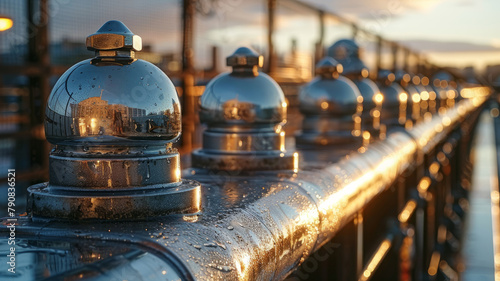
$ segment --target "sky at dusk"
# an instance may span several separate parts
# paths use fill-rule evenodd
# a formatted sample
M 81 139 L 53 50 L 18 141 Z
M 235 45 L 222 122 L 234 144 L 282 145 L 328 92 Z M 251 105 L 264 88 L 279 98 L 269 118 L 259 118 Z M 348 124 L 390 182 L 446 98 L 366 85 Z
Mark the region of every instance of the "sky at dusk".
M 473 65 L 480 68 L 488 64 L 500 64 L 500 19 L 497 14 L 500 9 L 500 1 L 496 0 L 353 0 L 349 1 L 333 0 L 305 0 L 308 2 L 356 20 L 364 27 L 392 40 L 398 41 L 411 47 L 416 50 L 420 50 L 426 53 L 431 61 L 442 64 L 453 64 L 457 66 Z
M 480 70 L 489 64 L 500 64 L 500 20 L 497 15 L 500 10 L 500 1 L 495 0 L 304 0 L 303 1 L 353 20 L 359 23 L 361 27 L 425 53 L 430 61 L 437 64 L 462 67 L 472 65 Z M 96 30 L 106 21 L 112 19 L 122 20 L 132 31 L 142 36 L 145 44 L 151 45 L 154 51 L 180 53 L 181 31 L 180 0 L 109 1 L 88 0 L 84 1 L 68 0 L 50 0 L 52 13 L 50 28 L 52 42 L 64 39 L 79 41 Z M 266 23 L 266 1 L 224 0 L 201 0 L 195 26 L 195 49 L 201 65 L 207 60 L 211 45 L 220 45 L 222 58 L 227 55 L 239 45 L 250 45 L 263 52 L 267 42 Z M 289 50 L 292 40 L 297 39 L 298 46 L 310 53 L 318 37 L 318 21 L 316 16 L 299 7 L 291 7 L 283 1 L 278 1 L 275 41 L 277 51 Z M 14 28 L 0 35 L 0 51 L 6 51 L 13 46 L 12 41 L 22 44 L 22 35 L 25 31 L 22 18 L 25 13 L 17 7 L 23 6 L 24 1 L 12 0 L 0 0 L 0 13 L 13 15 L 17 19 Z M 325 29 L 325 44 L 331 44 L 336 40 L 350 36 L 351 32 L 350 27 L 334 23 Z

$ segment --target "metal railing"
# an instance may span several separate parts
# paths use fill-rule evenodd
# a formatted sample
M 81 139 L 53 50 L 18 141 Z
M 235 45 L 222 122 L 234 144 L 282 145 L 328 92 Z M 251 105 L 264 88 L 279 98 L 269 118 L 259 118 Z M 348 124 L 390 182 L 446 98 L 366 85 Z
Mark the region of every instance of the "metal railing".
M 484 88 L 471 88 L 468 96 L 451 108 L 439 112 L 408 130 L 400 129 L 388 134 L 385 139 L 361 148 L 357 153 L 346 156 L 334 150 L 300 150 L 300 170 L 256 172 L 218 172 L 188 169 L 184 176 L 201 182 L 203 186 L 201 197 L 203 212 L 191 215 L 176 215 L 138 222 L 83 222 L 71 225 L 57 220 L 48 221 L 19 216 L 16 234 L 22 248 L 28 249 L 22 254 L 36 261 L 37 267 L 20 268 L 21 276 L 37 280 L 47 271 L 51 277 L 80 277 L 120 278 L 133 273 L 136 280 L 154 280 L 165 275 L 172 279 L 201 280 L 313 280 L 334 278 L 338 280 L 425 280 L 435 278 L 444 281 L 453 269 L 453 257 L 457 250 L 472 168 L 469 159 L 471 139 L 478 116 L 490 93 Z M 38 31 L 29 41 L 32 64 L 7 69 L 0 66 L 0 74 L 30 75 L 30 106 L 34 113 L 25 131 L 34 134 L 38 140 L 30 145 L 30 150 L 36 152 L 35 164 L 47 168 L 47 144 L 40 142 L 37 129 L 41 127 L 40 110 L 49 94 L 50 75 L 60 75 L 65 68 L 48 63 L 47 16 L 45 12 L 41 24 L 33 24 Z M 195 0 L 184 0 L 182 54 L 183 68 L 180 74 L 184 116 L 184 154 L 190 153 L 196 127 L 196 99 L 201 91 L 196 82 L 195 58 L 193 54 Z M 318 46 L 325 47 L 324 20 L 327 15 L 353 27 L 353 35 L 363 32 L 377 39 L 377 70 L 381 67 L 381 46 L 389 47 L 393 52 L 393 68 L 397 69 L 399 52 L 405 53 L 404 68 L 410 68 L 409 56 L 418 57 L 419 72 L 432 67 L 418 54 L 368 31 L 336 15 L 297 1 L 284 1 L 312 9 L 320 24 Z M 267 30 L 269 61 L 267 72 L 276 73 L 273 36 L 276 17 L 274 9 L 279 1 L 269 0 Z M 47 176 L 45 168 L 38 172 L 31 170 L 18 179 L 34 180 Z M 303 81 L 280 81 L 293 92 Z M 22 133 L 2 134 L 3 139 L 26 138 Z M 34 18 L 33 2 L 29 1 L 29 18 Z M 47 11 L 48 1 L 41 0 L 39 9 Z M 8 231 L 3 220 L 2 232 Z
M 121 276 L 133 266 L 144 269 L 155 256 L 167 264 L 159 268 L 168 268 L 170 276 L 184 280 L 311 280 L 334 278 L 338 280 L 447 280 L 446 274 L 453 272 L 453 255 L 456 251 L 456 241 L 460 238 L 464 205 L 470 185 L 471 167 L 469 160 L 470 143 L 475 125 L 488 97 L 488 90 L 477 88 L 475 97 L 461 100 L 455 106 L 410 129 L 389 133 L 386 139 L 376 142 L 336 163 L 301 161 L 301 170 L 257 172 L 216 173 L 206 170 L 187 170 L 184 175 L 202 183 L 203 212 L 190 215 L 171 216 L 143 222 L 83 222 L 69 227 L 66 223 L 55 220 L 49 221 L 19 217 L 16 236 L 31 252 L 39 252 L 38 267 L 24 270 L 24 274 L 37 275 L 37 269 L 47 267 L 51 275 L 84 278 L 95 276 L 106 278 Z M 137 249 L 154 257 L 139 260 L 126 258 L 118 267 L 111 261 L 117 255 L 128 255 Z M 161 274 L 161 269 L 151 272 L 139 270 L 136 280 L 150 280 L 148 274 Z M 309 150 L 300 152 L 335 155 L 335 150 Z M 82 251 L 82 246 L 92 244 L 92 251 Z M 63 249 L 56 255 L 50 254 L 51 249 Z M 74 246 L 61 246 L 61 240 Z
M 51 46 L 50 37 L 50 28 L 56 14 L 59 3 L 55 3 L 54 10 L 49 9 L 50 0 L 35 1 L 27 0 L 21 5 L 17 3 L 21 14 L 26 13 L 26 18 L 17 20 L 16 24 L 26 21 L 26 34 L 19 34 L 18 37 L 26 37 L 28 47 L 25 55 L 15 58 L 17 63 L 13 65 L 0 60 L 0 76 L 8 75 L 16 77 L 29 77 L 28 84 L 21 90 L 25 91 L 29 100 L 21 102 L 21 108 L 27 108 L 26 112 L 19 111 L 23 118 L 18 120 L 9 119 L 1 120 L 3 124 L 14 124 L 23 127 L 19 132 L 7 132 L 1 133 L 0 138 L 7 141 L 27 140 L 25 144 L 15 149 L 30 155 L 30 160 L 16 161 L 26 163 L 17 167 L 22 178 L 26 179 L 27 184 L 41 180 L 46 180 L 48 162 L 44 160 L 50 149 L 42 134 L 43 110 L 50 92 L 51 77 L 62 75 L 70 66 L 51 63 L 50 50 Z M 267 43 L 263 48 L 267 51 L 270 63 L 266 66 L 266 72 L 275 73 L 277 66 L 272 64 L 276 61 L 275 43 L 273 37 L 276 33 L 274 21 L 278 20 L 276 4 L 295 5 L 314 15 L 319 25 L 317 41 L 319 53 L 309 55 L 316 60 L 320 58 L 326 45 L 325 20 L 330 19 L 337 21 L 342 25 L 352 29 L 352 38 L 364 34 L 377 43 L 376 55 L 378 64 L 376 68 L 380 69 L 381 53 L 383 49 L 391 50 L 393 57 L 392 66 L 414 71 L 433 68 L 422 55 L 402 45 L 384 38 L 336 14 L 296 0 L 267 0 L 262 2 L 268 20 L 262 27 L 267 31 Z M 183 120 L 184 130 L 182 146 L 182 151 L 189 153 L 192 147 L 200 146 L 199 140 L 196 136 L 199 126 L 196 115 L 197 96 L 195 88 L 198 84 L 197 79 L 204 77 L 212 77 L 219 71 L 214 64 L 213 69 L 204 72 L 197 64 L 197 58 L 193 55 L 197 34 L 195 23 L 202 15 L 196 14 L 196 0 L 187 0 L 182 2 L 183 9 L 182 26 L 181 54 L 182 70 L 175 72 L 165 70 L 172 77 L 181 79 L 179 85 L 182 89 L 182 99 L 184 116 Z M 17 37 L 11 36 L 6 40 L 14 40 L 8 44 L 15 44 Z M 216 60 L 217 49 L 215 47 L 212 61 Z M 0 91 L 5 96 L 10 96 L 9 91 Z M 6 152 L 5 157 L 15 157 Z M 294 112 L 293 102 L 291 112 Z M 217 6 L 214 0 L 213 7 Z M 295 98 L 292 93 L 291 100 Z M 403 62 L 400 55 L 403 54 Z M 422 67 L 417 65 L 427 65 Z

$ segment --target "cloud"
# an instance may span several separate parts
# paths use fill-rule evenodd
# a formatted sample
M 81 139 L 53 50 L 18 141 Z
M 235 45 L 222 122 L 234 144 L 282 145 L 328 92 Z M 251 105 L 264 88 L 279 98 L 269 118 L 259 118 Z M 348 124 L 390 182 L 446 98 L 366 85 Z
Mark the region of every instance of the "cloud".
M 353 0 L 349 1 L 341 0 L 302 0 L 305 2 L 332 12 L 343 15 L 346 14 L 352 15 L 358 18 L 369 18 L 373 17 L 373 14 L 377 14 L 383 11 L 387 11 L 395 15 L 402 13 L 406 11 L 423 10 L 423 11 L 431 9 L 444 0 Z M 465 2 L 469 0 L 461 0 Z
M 491 45 L 496 48 L 500 48 L 500 38 L 495 38 L 491 39 Z
M 411 48 L 411 49 L 418 50 L 424 52 L 479 52 L 496 51 L 500 51 L 500 48 L 491 45 L 483 44 L 477 44 L 465 42 L 455 41 L 437 41 L 431 40 L 417 39 L 415 40 L 409 40 L 397 41 L 402 44 Z
M 440 2 L 442 2 L 442 0 L 416 0 L 418 1 L 412 0 L 403 0 L 402 2 L 401 0 L 403 6 L 407 7 L 409 9 L 428 10 L 432 9 L 434 7 Z

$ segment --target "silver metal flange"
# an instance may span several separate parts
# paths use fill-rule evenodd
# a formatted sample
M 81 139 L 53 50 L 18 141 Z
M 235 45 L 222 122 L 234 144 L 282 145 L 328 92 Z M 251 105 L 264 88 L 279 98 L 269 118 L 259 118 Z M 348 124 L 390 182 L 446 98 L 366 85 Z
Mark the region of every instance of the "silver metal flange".
M 161 188 L 134 189 L 126 191 L 74 191 L 70 192 L 52 190 L 48 182 L 39 184 L 29 187 L 28 210 L 35 218 L 53 218 L 73 220 L 91 219 L 112 220 L 139 220 L 176 213 L 195 213 L 201 211 L 201 187 L 198 182 L 189 180 L 182 180 L 177 186 Z

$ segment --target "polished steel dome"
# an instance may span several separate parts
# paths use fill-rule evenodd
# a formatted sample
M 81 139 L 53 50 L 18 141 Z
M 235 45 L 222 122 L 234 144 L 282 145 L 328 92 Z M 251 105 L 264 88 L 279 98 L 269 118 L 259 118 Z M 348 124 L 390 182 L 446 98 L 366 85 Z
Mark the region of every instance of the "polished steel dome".
M 282 125 L 286 122 L 286 112 L 287 106 L 283 92 L 279 86 L 271 77 L 258 71 L 264 59 L 250 48 L 241 47 L 227 58 L 227 65 L 233 67 L 232 72 L 221 74 L 213 79 L 207 86 L 200 100 L 200 121 L 207 124 L 207 128 L 203 133 L 203 148 L 192 152 L 192 167 L 213 170 L 245 171 L 254 170 L 297 170 L 297 155 L 291 151 L 287 151 L 285 145 L 285 133 L 282 129 Z
M 383 100 L 383 96 L 381 96 L 380 91 L 377 85 L 371 80 L 367 78 L 363 78 L 358 80 L 353 80 L 353 81 L 358 88 L 363 98 L 363 103 L 364 111 L 370 110 L 372 109 L 379 103 Z
M 361 144 L 361 131 L 360 133 L 361 120 L 360 116 L 363 108 L 362 103 L 363 99 L 356 85 L 349 79 L 340 75 L 342 71 L 342 66 L 337 61 L 330 57 L 325 57 L 316 64 L 316 76 L 313 80 L 302 87 L 299 93 L 300 110 L 304 116 L 302 124 L 302 129 L 296 136 L 296 145 L 303 148 L 322 146 L 336 146 L 337 151 L 354 150 Z
M 385 69 L 378 70 L 377 84 L 383 97 L 381 113 L 381 122 L 388 127 L 402 126 L 405 125 L 408 117 L 408 95 L 401 85 L 396 82 L 396 75 L 390 71 Z
M 406 94 L 404 89 L 396 82 L 396 78 L 395 74 L 388 70 L 382 69 L 378 72 L 377 82 L 380 90 L 384 97 L 383 102 L 384 111 L 389 108 L 393 109 L 399 107 L 399 103 L 402 98 L 406 100 L 407 97 L 403 98 Z
M 270 77 L 266 74 L 258 71 L 258 69 L 262 64 L 262 57 L 248 47 L 239 47 L 232 55 L 227 58 L 227 64 L 233 68 L 233 72 L 221 74 L 212 80 L 207 86 L 201 98 L 200 109 L 200 117 L 201 121 L 212 126 L 231 126 L 235 125 L 244 126 L 251 126 L 261 124 L 278 124 L 283 122 L 286 118 L 286 106 L 284 95 L 278 84 Z
M 119 21 L 109 21 L 96 33 L 87 37 L 87 48 L 96 52 L 96 57 L 78 63 L 65 72 L 56 83 L 50 95 L 46 109 L 45 130 L 47 140 L 53 144 L 73 146 L 123 145 L 131 146 L 162 145 L 177 138 L 181 132 L 181 119 L 180 106 L 175 87 L 167 76 L 156 66 L 146 61 L 135 58 L 135 51 L 141 50 L 141 40 Z
M 175 213 L 195 213 L 201 210 L 200 193 L 202 188 L 198 182 L 181 179 L 180 155 L 170 142 L 176 139 L 181 131 L 181 115 L 178 98 L 173 84 L 163 72 L 151 63 L 135 58 L 135 52 L 141 50 L 141 39 L 119 21 L 109 21 L 86 39 L 87 49 L 95 51 L 95 57 L 78 63 L 63 74 L 54 87 L 48 101 L 45 122 L 46 137 L 55 147 L 49 155 L 49 182 L 29 187 L 29 213 L 35 217 L 75 220 L 116 220 L 143 219 Z
M 328 48 L 328 54 L 338 61 L 343 67 L 343 74 L 354 82 L 358 89 L 363 99 L 363 110 L 361 118 L 363 124 L 362 129 L 370 133 L 371 139 L 378 138 L 380 134 L 380 115 L 381 105 L 384 98 L 376 84 L 368 78 L 369 74 L 368 69 L 360 58 L 360 49 L 355 41 L 347 39 L 343 39 L 338 41 Z
M 340 63 L 343 67 L 343 74 L 346 75 L 356 74 L 357 75 L 363 75 L 363 77 L 368 77 L 368 68 L 360 58 L 360 48 L 354 40 L 347 39 L 343 39 L 336 42 L 331 46 L 327 49 L 327 55 L 332 57 Z
M 303 114 L 310 115 L 326 114 L 331 115 L 352 115 L 356 113 L 362 101 L 361 95 L 355 84 L 350 80 L 339 74 L 342 72 L 342 66 L 337 61 L 330 57 L 325 57 L 316 64 L 316 70 L 317 76 L 310 82 L 301 89 L 299 95 L 300 109 Z

